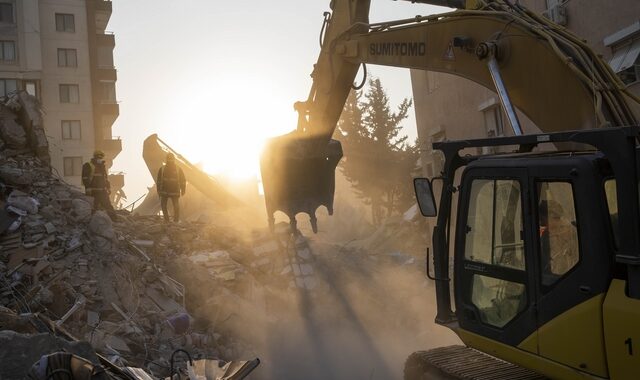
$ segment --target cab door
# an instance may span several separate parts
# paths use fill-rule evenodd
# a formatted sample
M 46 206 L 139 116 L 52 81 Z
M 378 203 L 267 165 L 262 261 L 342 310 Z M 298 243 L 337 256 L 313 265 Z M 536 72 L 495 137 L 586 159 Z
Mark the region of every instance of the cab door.
M 582 371 L 602 377 L 608 377 L 604 340 L 602 309 L 605 295 L 611 280 L 612 257 L 609 243 L 607 217 L 604 202 L 604 183 L 591 162 L 578 158 L 551 159 L 530 167 L 532 203 L 537 232 L 535 241 L 536 293 L 538 327 L 537 344 L 541 356 Z
M 537 332 L 537 321 L 535 309 L 535 284 L 532 269 L 534 265 L 532 258 L 533 247 L 531 243 L 533 239 L 531 226 L 529 183 L 526 169 L 512 168 L 493 168 L 471 167 L 465 171 L 462 182 L 456 232 L 455 273 L 456 314 L 461 328 L 489 339 L 515 347 L 526 338 Z

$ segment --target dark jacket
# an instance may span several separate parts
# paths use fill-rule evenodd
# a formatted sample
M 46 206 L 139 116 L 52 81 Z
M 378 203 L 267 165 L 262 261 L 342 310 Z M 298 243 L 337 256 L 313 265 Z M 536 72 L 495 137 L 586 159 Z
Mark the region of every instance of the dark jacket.
M 158 193 L 160 196 L 173 197 L 177 196 L 178 197 L 186 191 L 186 179 L 182 170 L 175 164 L 166 164 L 160 168 L 158 172 L 156 181 Z
M 94 158 L 92 160 L 84 164 L 82 170 L 82 181 L 88 195 L 97 191 L 110 191 L 110 186 L 107 171 L 103 163 L 98 163 Z

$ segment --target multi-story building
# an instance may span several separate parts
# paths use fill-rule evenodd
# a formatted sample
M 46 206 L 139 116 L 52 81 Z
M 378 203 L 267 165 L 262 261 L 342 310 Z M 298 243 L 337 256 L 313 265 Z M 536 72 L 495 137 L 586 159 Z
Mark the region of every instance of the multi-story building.
M 448 139 L 477 138 L 512 134 L 510 128 L 501 108 L 496 93 L 468 80 L 448 74 L 412 70 L 411 74 L 419 141 L 421 145 L 424 174 L 430 177 L 440 172 L 442 165 L 440 154 L 431 150 L 432 142 Z M 520 0 L 520 4 L 564 26 L 587 41 L 591 48 L 606 60 L 632 92 L 640 95 L 640 0 L 618 0 L 614 2 L 607 0 Z M 538 128 L 521 113 L 519 116 L 525 133 L 535 132 Z
M 117 78 L 113 60 L 114 35 L 105 31 L 112 12 L 112 2 L 105 0 L 0 0 L 0 96 L 22 89 L 39 98 L 45 112 L 43 120 L 49 143 L 53 169 L 70 184 L 81 186 L 81 165 L 91 157 L 95 148 L 105 151 L 108 167 L 122 149 L 121 140 L 112 137 L 111 127 L 119 114 L 119 107 L 116 100 L 115 83 Z M 110 176 L 112 185 L 116 190 L 124 185 L 123 175 Z

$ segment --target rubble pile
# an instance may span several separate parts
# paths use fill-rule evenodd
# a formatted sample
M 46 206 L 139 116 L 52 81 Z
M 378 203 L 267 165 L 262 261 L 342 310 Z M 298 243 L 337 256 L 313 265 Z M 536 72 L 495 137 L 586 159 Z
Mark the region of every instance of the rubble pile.
M 187 223 L 174 230 L 154 217 L 137 219 L 122 210 L 114 223 L 104 211 L 92 212 L 92 199 L 52 174 L 37 102 L 25 93 L 19 93 L 0 104 L 0 306 L 0 341 L 11 341 L 0 349 L 0 372 L 3 378 L 23 378 L 40 355 L 50 354 L 46 349 L 70 349 L 66 342 L 85 341 L 103 359 L 102 364 L 116 368 L 138 367 L 155 376 L 167 376 L 171 367 L 170 358 L 177 348 L 186 350 L 193 359 L 203 358 L 231 360 L 250 353 L 244 344 L 222 336 L 211 323 L 202 322 L 185 309 L 185 287 L 162 270 L 163 258 L 176 252 L 180 246 L 196 247 L 204 253 L 215 240 L 226 241 L 209 235 L 207 241 L 193 242 L 185 231 L 198 230 Z M 11 347 L 22 341 L 32 348 L 33 355 L 17 354 Z M 233 278 L 226 269 L 216 268 L 225 282 Z M 234 264 L 228 255 L 219 254 L 214 257 L 228 264 Z M 91 361 L 97 357 L 93 354 L 82 356 Z M 194 265 L 207 258 L 193 258 Z M 233 273 L 241 273 L 243 269 L 237 266 Z M 47 344 L 33 343 L 51 339 Z M 143 240 L 152 235 L 155 241 Z

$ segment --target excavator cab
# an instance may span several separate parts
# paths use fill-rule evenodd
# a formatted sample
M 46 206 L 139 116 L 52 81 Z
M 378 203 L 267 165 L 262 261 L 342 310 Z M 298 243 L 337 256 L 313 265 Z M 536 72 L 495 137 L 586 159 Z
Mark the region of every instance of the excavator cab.
M 598 130 L 436 143 L 433 148 L 442 150 L 446 159 L 441 179 L 443 183 L 433 240 L 436 289 L 438 309 L 436 322 L 453 329 L 466 345 L 552 378 L 632 378 L 627 374 L 640 373 L 640 362 L 632 356 L 633 342 L 640 342 L 637 262 L 623 253 L 637 243 L 638 211 L 637 160 L 636 145 L 638 128 L 608 128 Z M 414 182 L 421 213 L 426 216 L 436 216 L 436 204 L 430 180 L 417 178 Z M 591 144 L 591 150 L 562 152 L 530 152 L 541 142 Z M 463 149 L 481 149 L 488 146 L 517 146 L 516 152 L 484 156 L 460 155 Z M 455 313 L 450 303 L 450 278 L 457 284 L 453 290 Z M 463 169 L 460 179 L 456 184 L 456 170 Z M 449 251 L 453 256 L 453 267 L 450 271 Z

